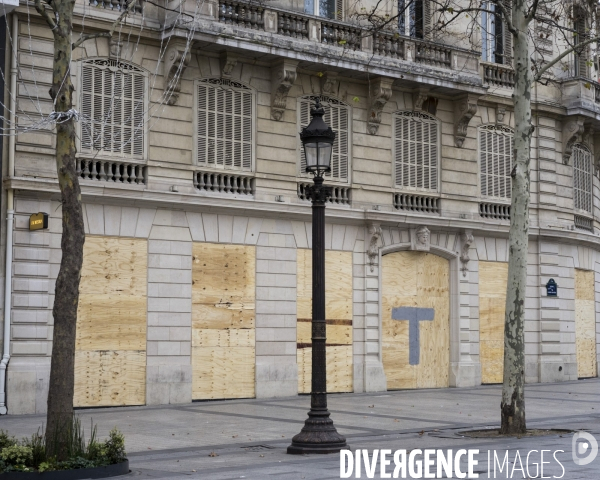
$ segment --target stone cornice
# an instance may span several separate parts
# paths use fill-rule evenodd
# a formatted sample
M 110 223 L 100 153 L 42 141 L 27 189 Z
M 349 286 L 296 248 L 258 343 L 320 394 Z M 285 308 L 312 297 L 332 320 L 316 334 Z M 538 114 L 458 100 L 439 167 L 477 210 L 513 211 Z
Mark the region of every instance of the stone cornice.
M 101 183 L 81 182 L 82 196 L 85 203 L 95 203 L 152 208 L 170 208 L 178 210 L 194 211 L 288 219 L 293 220 L 310 221 L 312 213 L 310 204 L 284 204 L 276 202 L 218 197 L 153 190 Z M 330 222 L 359 225 L 376 224 L 386 227 L 392 226 L 411 227 L 426 225 L 433 231 L 442 230 L 460 233 L 461 230 L 471 230 L 474 236 L 492 236 L 508 238 L 509 223 L 495 223 L 476 220 L 445 217 L 359 209 L 337 208 L 333 206 L 327 206 L 326 215 Z M 36 198 L 60 199 L 58 184 L 55 180 L 24 177 L 14 177 L 4 179 L 4 188 L 10 188 Z M 529 229 L 532 240 L 541 237 L 561 240 L 565 243 L 583 245 L 600 250 L 600 236 L 566 229 L 533 226 Z

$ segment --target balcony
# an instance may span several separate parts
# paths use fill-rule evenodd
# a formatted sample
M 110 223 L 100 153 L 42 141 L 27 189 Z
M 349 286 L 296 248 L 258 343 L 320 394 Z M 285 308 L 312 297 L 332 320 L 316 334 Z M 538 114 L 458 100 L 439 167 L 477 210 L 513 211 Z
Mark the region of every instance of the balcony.
M 485 62 L 481 61 L 480 64 L 481 65 L 483 82 L 491 87 L 513 88 L 515 84 L 513 68 L 507 65 Z
M 410 73 L 416 73 L 414 64 L 421 64 L 424 68 L 419 73 L 428 72 L 439 79 L 439 71 L 432 72 L 426 67 L 433 67 L 447 71 L 455 77 L 477 86 L 481 85 L 479 70 L 479 53 L 447 45 L 400 35 L 393 31 L 373 31 L 353 23 L 319 17 L 301 12 L 272 7 L 257 1 L 219 0 L 217 11 L 215 15 L 219 23 L 233 26 L 233 31 L 223 31 L 222 35 L 247 39 L 251 42 L 260 44 L 271 43 L 276 46 L 297 50 L 300 47 L 290 43 L 259 35 L 259 32 L 310 42 L 302 46 L 303 58 L 307 58 L 310 51 L 326 58 L 331 56 L 331 50 L 321 49 L 319 45 L 336 48 L 349 60 L 368 63 L 372 66 L 378 64 L 385 68 L 403 69 Z
M 568 115 L 587 114 L 591 113 L 595 115 L 600 115 L 600 83 L 583 77 L 576 77 L 567 79 L 562 82 L 562 96 L 563 104 L 567 109 Z

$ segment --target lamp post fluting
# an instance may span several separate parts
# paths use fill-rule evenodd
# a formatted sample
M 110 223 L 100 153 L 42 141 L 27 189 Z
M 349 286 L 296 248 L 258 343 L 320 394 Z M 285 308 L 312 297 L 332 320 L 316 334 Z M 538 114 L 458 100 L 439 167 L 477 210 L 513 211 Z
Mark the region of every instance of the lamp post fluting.
M 290 454 L 325 453 L 334 453 L 347 448 L 346 439 L 337 432 L 327 407 L 326 374 L 326 328 L 325 295 L 325 204 L 331 193 L 331 188 L 323 184 L 323 174 L 330 171 L 331 156 L 335 133 L 325 123 L 323 119 L 324 111 L 317 97 L 315 105 L 311 110 L 312 121 L 300 134 L 306 161 L 306 171 L 314 175 L 314 184 L 309 188 L 308 195 L 312 203 L 312 364 L 311 391 L 311 408 L 301 432 L 292 438 L 292 443 L 286 451 Z

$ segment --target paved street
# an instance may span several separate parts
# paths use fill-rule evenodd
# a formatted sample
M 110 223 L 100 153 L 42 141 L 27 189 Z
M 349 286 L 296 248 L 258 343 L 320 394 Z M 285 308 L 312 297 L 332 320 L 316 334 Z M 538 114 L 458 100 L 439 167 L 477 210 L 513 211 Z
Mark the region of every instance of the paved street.
M 293 435 L 299 432 L 309 406 L 309 395 L 283 399 L 198 402 L 188 405 L 78 410 L 83 424 L 97 423 L 102 436 L 115 425 L 125 434 L 132 472 L 130 476 L 146 478 L 258 479 L 340 479 L 340 455 L 291 456 L 284 453 Z M 487 452 L 495 450 L 501 462 L 507 451 L 511 470 L 518 449 L 524 468 L 528 451 L 538 450 L 529 456 L 529 477 L 516 468 L 512 478 L 535 478 L 541 450 L 551 450 L 544 456 L 544 477 L 572 479 L 600 479 L 600 456 L 587 466 L 576 466 L 572 459 L 572 433 L 544 437 L 500 440 L 463 438 L 458 431 L 497 425 L 501 386 L 483 386 L 478 388 L 400 391 L 377 394 L 337 394 L 329 396 L 329 407 L 338 430 L 347 437 L 352 450 L 397 449 L 480 449 L 474 471 L 481 478 L 488 478 Z M 600 381 L 595 379 L 555 384 L 536 384 L 526 386 L 526 402 L 529 428 L 585 429 L 600 441 Z M 46 417 L 31 415 L 0 417 L 0 427 L 19 437 L 31 434 L 41 427 Z M 510 478 L 506 466 L 501 474 L 497 465 L 496 478 Z M 374 478 L 382 478 L 379 463 Z M 465 455 L 461 470 L 467 470 Z M 363 467 L 361 478 L 367 478 Z M 394 461 L 387 471 L 392 473 Z

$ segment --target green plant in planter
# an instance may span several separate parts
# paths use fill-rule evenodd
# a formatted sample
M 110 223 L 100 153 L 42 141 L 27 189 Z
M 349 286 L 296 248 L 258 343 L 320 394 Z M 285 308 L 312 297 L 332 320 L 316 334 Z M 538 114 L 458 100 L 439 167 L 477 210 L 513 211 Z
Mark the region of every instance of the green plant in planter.
M 38 432 L 30 437 L 18 441 L 0 429 L 0 472 L 17 471 L 36 471 L 41 472 L 59 470 L 67 470 L 97 467 L 119 463 L 126 460 L 125 444 L 124 437 L 115 427 L 110 431 L 109 436 L 105 441 L 98 441 L 97 436 L 97 429 L 92 422 L 90 439 L 87 443 L 79 419 L 75 418 L 71 426 L 60 433 L 62 439 L 67 446 L 67 458 L 59 462 L 54 454 L 46 448 L 45 434 Z

